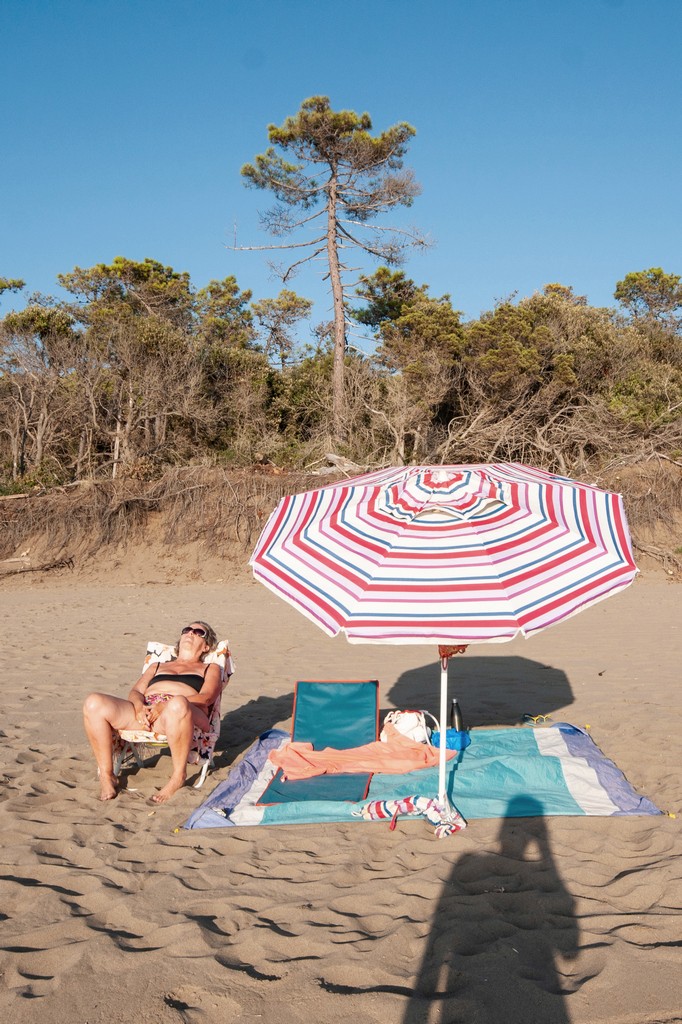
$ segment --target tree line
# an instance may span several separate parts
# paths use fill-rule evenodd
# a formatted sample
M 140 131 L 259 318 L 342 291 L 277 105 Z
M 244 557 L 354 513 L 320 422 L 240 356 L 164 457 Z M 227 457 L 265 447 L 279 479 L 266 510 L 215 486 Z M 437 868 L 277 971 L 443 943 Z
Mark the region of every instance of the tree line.
M 19 312 L 8 312 L 0 322 L 0 459 L 3 486 L 51 485 L 86 479 L 158 476 L 166 467 L 190 462 L 243 467 L 266 459 L 281 467 L 304 468 L 319 463 L 330 449 L 364 466 L 421 462 L 519 461 L 569 473 L 658 454 L 677 461 L 682 455 L 682 335 L 678 318 L 680 279 L 657 268 L 629 274 L 615 288 L 623 310 L 594 308 L 567 286 L 552 283 L 531 297 L 501 302 L 478 319 L 464 322 L 447 295 L 435 297 L 402 273 L 383 266 L 357 284 L 357 305 L 347 312 L 374 337 L 372 353 L 351 349 L 344 354 L 344 441 L 333 438 L 333 340 L 328 324 L 319 325 L 306 346 L 297 341 L 296 329 L 310 314 L 310 302 L 291 291 L 257 302 L 230 277 L 195 291 L 188 276 L 150 259 L 138 263 L 124 258 L 59 276 L 70 300 L 33 299 Z
M 239 467 L 264 460 L 289 469 L 314 467 L 330 450 L 363 466 L 421 462 L 519 461 L 575 475 L 653 456 L 682 460 L 682 286 L 680 276 L 656 267 L 628 273 L 614 285 L 614 308 L 595 308 L 565 284 L 551 283 L 533 296 L 503 300 L 476 320 L 464 321 L 448 295 L 434 296 L 398 268 L 410 249 L 427 243 L 418 231 L 376 224 L 380 216 L 412 203 L 420 188 L 402 162 L 415 129 L 403 122 L 375 136 L 369 115 L 331 109 L 328 97 L 313 97 L 281 126 L 268 126 L 269 148 L 241 169 L 246 184 L 272 193 L 277 205 L 263 217 L 275 240 L 269 249 L 286 251 L 293 261 L 280 268 L 284 288 L 274 297 L 257 301 L 231 276 L 197 289 L 187 275 L 150 258 L 139 262 L 124 257 L 57 275 L 66 299 L 29 295 L 25 308 L 0 318 L 0 485 L 6 490 L 92 479 L 155 478 L 169 467 L 195 462 Z M 312 302 L 289 288 L 293 273 L 320 258 L 326 261 L 334 319 L 316 324 L 311 319 Z M 354 249 L 376 261 L 377 270 L 358 276 L 347 254 Z M 0 292 L 22 290 L 23 281 L 0 277 Z M 361 348 L 350 344 L 353 330 L 363 332 L 368 343 Z

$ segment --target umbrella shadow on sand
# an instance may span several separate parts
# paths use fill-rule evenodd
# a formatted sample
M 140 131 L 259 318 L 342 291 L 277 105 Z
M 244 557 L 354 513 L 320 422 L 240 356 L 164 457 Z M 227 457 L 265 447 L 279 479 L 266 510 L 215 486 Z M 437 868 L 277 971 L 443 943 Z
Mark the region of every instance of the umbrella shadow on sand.
M 496 1024 L 500 1021 L 521 1024 L 531 1020 L 559 1024 L 570 1021 L 564 998 L 579 988 L 582 980 L 571 962 L 577 958 L 579 937 L 573 897 L 564 885 L 556 868 L 540 804 L 536 807 L 537 818 L 517 818 L 513 799 L 508 806 L 508 816 L 502 819 L 498 840 L 499 852 L 489 850 L 467 853 L 458 858 L 438 900 L 426 948 L 401 1024 L 423 1024 L 428 1019 L 467 1020 Z M 523 800 L 523 812 L 528 813 L 528 797 Z
M 573 695 L 568 678 L 564 672 L 549 665 L 518 656 L 469 656 L 465 654 L 451 659 L 449 669 L 449 698 L 456 697 L 462 711 L 465 726 L 506 725 L 518 725 L 525 715 L 549 715 L 573 703 Z M 387 692 L 394 707 L 404 709 L 418 708 L 427 710 L 438 718 L 440 695 L 440 662 L 436 661 L 427 665 L 404 672 Z

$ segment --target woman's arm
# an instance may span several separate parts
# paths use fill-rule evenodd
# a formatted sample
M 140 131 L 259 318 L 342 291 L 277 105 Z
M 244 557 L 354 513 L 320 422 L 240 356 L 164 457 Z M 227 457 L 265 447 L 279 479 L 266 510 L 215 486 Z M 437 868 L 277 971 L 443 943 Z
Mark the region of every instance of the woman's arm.
M 131 689 L 128 695 L 128 699 L 136 708 L 144 706 L 143 697 L 155 674 L 158 668 L 158 662 L 153 662 L 139 678 Z
M 219 665 L 211 663 L 206 670 L 203 685 L 199 693 L 193 695 L 187 698 L 190 703 L 196 704 L 206 710 L 214 703 L 221 690 L 221 679 L 222 671 Z
M 143 728 L 149 728 L 151 724 L 149 713 L 151 709 L 144 704 L 144 694 L 155 674 L 158 668 L 158 662 L 153 662 L 143 674 L 139 678 L 130 691 L 128 695 L 128 699 L 133 705 L 135 711 L 135 715 L 138 721 Z

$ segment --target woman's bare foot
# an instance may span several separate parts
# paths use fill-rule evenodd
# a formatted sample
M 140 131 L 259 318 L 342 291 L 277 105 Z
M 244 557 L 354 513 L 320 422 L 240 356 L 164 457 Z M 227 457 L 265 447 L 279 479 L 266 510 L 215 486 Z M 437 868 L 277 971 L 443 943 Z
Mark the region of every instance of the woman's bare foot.
M 152 803 L 162 803 L 170 799 L 176 791 L 184 786 L 186 779 L 186 775 L 184 772 L 181 776 L 172 775 L 168 783 L 156 794 L 151 797 Z
M 113 799 L 117 796 L 118 790 L 118 779 L 113 773 L 104 775 L 100 771 L 100 800 L 105 801 Z

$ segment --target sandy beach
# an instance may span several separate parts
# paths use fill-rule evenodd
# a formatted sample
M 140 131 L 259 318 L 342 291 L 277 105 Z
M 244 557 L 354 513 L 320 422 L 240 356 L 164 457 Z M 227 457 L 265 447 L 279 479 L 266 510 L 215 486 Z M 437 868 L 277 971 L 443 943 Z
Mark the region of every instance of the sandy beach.
M 594 741 L 641 793 L 675 817 L 563 817 L 472 821 L 466 831 L 442 841 L 423 820 L 402 820 L 393 832 L 385 824 L 262 827 L 228 830 L 176 831 L 262 730 L 289 722 L 295 679 L 379 678 L 382 708 L 420 706 L 437 713 L 437 652 L 426 647 L 355 646 L 326 638 L 316 627 L 245 575 L 229 580 L 218 565 L 193 583 L 177 584 L 155 561 L 96 575 L 18 577 L 3 582 L 1 805 L 0 1011 L 4 1020 L 66 1024 L 268 1021 L 286 1024 L 315 1020 L 337 1024 L 468 1022 L 650 1024 L 682 1020 L 681 742 L 682 587 L 656 572 L 639 577 L 627 591 L 530 640 L 475 647 L 451 665 L 451 689 L 458 694 L 469 726 L 519 725 L 524 712 L 589 727 Z M 124 696 L 140 671 L 147 639 L 174 641 L 180 625 L 202 618 L 231 640 L 238 669 L 223 698 L 223 726 L 215 771 L 199 794 L 188 785 L 167 804 L 151 807 L 147 800 L 169 776 L 167 754 L 151 767 L 129 773 L 117 800 L 102 804 L 79 713 L 84 696 L 94 688 Z

